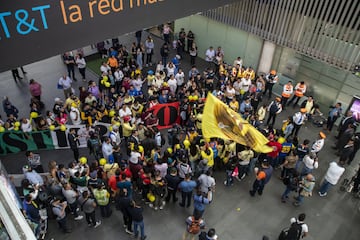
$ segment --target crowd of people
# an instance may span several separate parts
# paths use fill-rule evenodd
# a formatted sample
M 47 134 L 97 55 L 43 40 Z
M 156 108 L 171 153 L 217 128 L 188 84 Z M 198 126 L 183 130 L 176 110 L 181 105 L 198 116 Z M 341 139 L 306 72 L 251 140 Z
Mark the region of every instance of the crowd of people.
M 181 193 L 180 208 L 188 208 L 193 204 L 193 214 L 186 220 L 187 226 L 183 239 L 193 239 L 197 234 L 204 239 L 218 239 L 214 228 L 202 233 L 205 224 L 203 218 L 206 207 L 214 200 L 216 181 L 212 175 L 214 171 L 224 172 L 224 184 L 228 187 L 254 173 L 255 179 L 252 188 L 249 192 L 251 196 L 262 195 L 275 170 L 281 169 L 279 176 L 286 186 L 284 192 L 279 198 L 283 204 L 288 201 L 290 192 L 296 192 L 295 207 L 303 204 L 306 198 L 312 196 L 316 180 L 314 174 L 321 163 L 319 153 L 323 148 L 327 134 L 331 131 L 337 118 L 342 116 L 341 103 L 337 103 L 330 111 L 326 126 L 319 133 L 317 138 L 300 140 L 298 136 L 303 125 L 322 114 L 312 95 L 305 99 L 306 85 L 303 81 L 294 86 L 291 81 L 284 85 L 282 95 L 274 98 L 272 88 L 279 80 L 276 70 L 272 70 L 267 74 L 258 74 L 239 57 L 230 64 L 224 62 L 225 52 L 219 47 L 206 49 L 207 69 L 199 69 L 194 65 L 186 72 L 180 66 L 180 61 L 189 55 L 191 63 L 195 64 L 196 48 L 195 34 L 190 31 L 186 34 L 184 28 L 179 32 L 173 46 L 176 50 L 177 56 L 170 60 L 170 40 L 167 35 L 172 32 L 164 26 L 164 43 L 159 49 L 162 60 L 156 64 L 151 61 L 155 48 L 152 37 L 148 36 L 144 44 L 139 41 L 133 44 L 129 53 L 123 45 L 116 43 L 107 50 L 102 44 L 98 44 L 99 54 L 106 59 L 99 67 L 102 73 L 98 81 L 88 81 L 88 87 L 80 87 L 78 96 L 71 85 L 76 79 L 72 69 L 60 79 L 58 85 L 64 92 L 65 101 L 56 98 L 52 109 L 43 114 L 44 106 L 41 101 L 41 85 L 34 80 L 29 81 L 32 98 L 31 113 L 33 120 L 24 117 L 17 125 L 19 113 L 7 97 L 2 101 L 7 118 L 1 125 L 7 130 L 15 130 L 20 127 L 23 132 L 49 129 L 53 126 L 87 124 L 86 140 L 89 151 L 89 157 L 80 157 L 78 150 L 78 134 L 74 128 L 69 131 L 68 139 L 75 158 L 67 168 L 61 163 L 51 162 L 49 166 L 49 176 L 46 181 L 41 182 L 36 175 L 35 167 L 31 164 L 24 170 L 27 181 L 23 186 L 30 192 L 25 195 L 25 204 L 33 206 L 24 208 L 27 216 L 36 223 L 40 220 L 33 204 L 37 199 L 37 194 L 32 194 L 47 185 L 53 197 L 50 206 L 60 226 L 66 233 L 70 231 L 66 222 L 66 209 L 70 209 L 76 221 L 82 219 L 79 208 L 83 211 L 89 226 L 98 227 L 101 223 L 95 213 L 98 207 L 103 218 L 111 217 L 113 208 L 120 210 L 123 216 L 125 232 L 141 239 L 146 239 L 142 210 L 140 200 L 155 211 L 164 209 L 166 203 L 178 201 L 177 192 Z M 260 153 L 232 141 L 215 138 L 207 139 L 202 136 L 201 124 L 207 93 L 215 95 L 267 137 L 273 152 Z M 345 164 L 351 164 L 360 145 L 359 135 L 355 131 L 355 122 L 349 110 L 341 122 L 336 149 L 340 161 L 331 163 L 319 192 L 319 196 L 325 196 L 332 185 L 336 185 L 345 170 Z M 154 105 L 180 101 L 180 122 L 165 132 L 158 129 L 159 120 L 152 110 Z M 274 127 L 280 113 L 289 105 L 299 109 L 295 114 L 284 119 L 279 130 Z M 300 237 L 308 235 L 308 227 L 304 222 L 305 214 L 291 220 L 301 226 Z M 64 54 L 65 64 L 81 64 L 82 68 L 87 64 L 83 61 L 75 61 L 83 56 L 74 57 L 70 54 Z M 101 136 L 95 125 L 99 122 L 110 123 L 109 134 Z M 85 69 L 79 70 L 85 82 Z M 270 103 L 263 99 L 267 92 Z M 293 223 L 290 228 L 297 228 Z

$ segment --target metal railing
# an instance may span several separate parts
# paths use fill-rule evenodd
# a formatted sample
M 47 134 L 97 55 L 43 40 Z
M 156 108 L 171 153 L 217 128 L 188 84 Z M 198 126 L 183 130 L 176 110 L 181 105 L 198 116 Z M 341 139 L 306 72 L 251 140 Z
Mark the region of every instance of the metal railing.
M 360 1 L 356 0 L 245 0 L 239 0 L 235 3 L 223 6 L 203 13 L 203 15 L 211 19 L 246 31 L 279 45 L 291 48 L 302 54 L 345 70 L 352 70 L 360 61 Z

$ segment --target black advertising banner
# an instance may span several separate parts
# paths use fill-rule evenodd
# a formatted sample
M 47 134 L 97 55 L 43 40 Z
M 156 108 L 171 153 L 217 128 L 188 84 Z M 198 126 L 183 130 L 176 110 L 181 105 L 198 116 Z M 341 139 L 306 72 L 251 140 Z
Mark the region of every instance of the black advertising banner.
M 1 55 L 0 72 L 30 63 L 74 49 L 127 33 L 160 24 L 193 14 L 228 4 L 237 0 L 2 0 L 0 6 L 0 49 Z

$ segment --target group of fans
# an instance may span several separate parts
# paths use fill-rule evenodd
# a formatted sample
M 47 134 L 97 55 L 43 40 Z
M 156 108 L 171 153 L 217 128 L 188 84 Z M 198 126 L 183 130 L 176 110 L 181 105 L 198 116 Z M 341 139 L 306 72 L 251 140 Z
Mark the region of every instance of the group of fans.
M 318 154 L 324 146 L 326 134 L 320 130 L 317 139 L 305 139 L 301 142 L 297 136 L 302 125 L 316 114 L 321 114 L 311 96 L 302 103 L 299 112 L 284 120 L 281 129 L 274 129 L 276 117 L 287 105 L 294 102 L 294 108 L 307 90 L 303 82 L 296 85 L 294 94 L 289 85 L 285 85 L 282 97 L 277 97 L 268 104 L 262 103 L 264 94 L 269 91 L 269 100 L 272 96 L 272 87 L 279 81 L 275 69 L 266 75 L 257 75 L 252 67 L 245 67 L 241 58 L 236 58 L 232 64 L 226 64 L 223 60 L 224 53 L 219 47 L 216 51 L 211 47 L 205 52 L 209 67 L 201 71 L 194 65 L 186 74 L 179 66 L 179 57 L 165 64 L 160 61 L 155 68 L 144 72 L 125 48 L 115 44 L 107 53 L 110 61 L 104 61 L 101 67 L 102 74 L 98 82 L 89 81 L 87 88 L 81 87 L 79 97 L 70 92 L 64 102 L 56 98 L 52 111 L 47 111 L 45 117 L 36 116 L 36 129 L 45 129 L 41 125 L 57 127 L 66 124 L 87 124 L 86 132 L 81 135 L 86 137 L 90 154 L 87 158 L 75 156 L 75 162 L 71 162 L 67 168 L 61 163 L 51 162 L 49 166 L 50 175 L 45 182 L 39 182 L 36 177 L 27 177 L 23 187 L 28 190 L 24 202 L 26 214 L 32 222 L 38 223 L 40 219 L 36 211 L 37 192 L 41 189 L 49 189 L 53 198 L 50 205 L 60 227 L 66 232 L 70 231 L 66 222 L 66 209 L 70 209 L 76 221 L 83 218 L 78 212 L 79 208 L 84 212 L 89 226 L 98 227 L 101 223 L 95 216 L 95 208 L 100 207 L 102 217 L 110 217 L 112 213 L 110 205 L 114 202 L 116 208 L 123 213 L 125 232 L 145 239 L 142 209 L 133 201 L 139 199 L 155 210 L 162 210 L 168 201 L 178 202 L 177 191 L 181 192 L 180 207 L 190 207 L 193 200 L 194 212 L 187 220 L 187 229 L 184 239 L 193 238 L 205 224 L 202 218 L 205 210 L 205 206 L 211 203 L 215 189 L 215 180 L 212 176 L 213 171 L 224 171 L 225 185 L 230 187 L 236 178 L 239 182 L 255 170 L 256 178 L 249 195 L 262 194 L 264 187 L 270 179 L 274 169 L 282 168 L 280 178 L 284 180 L 287 189 L 281 197 L 281 202 L 286 202 L 290 191 L 299 192 L 294 206 L 300 205 L 306 197 L 310 197 L 316 180 L 312 173 L 319 166 Z M 256 153 L 250 148 L 231 141 L 214 138 L 208 139 L 203 138 L 201 126 L 204 106 L 208 92 L 216 96 L 266 136 L 273 151 L 269 153 Z M 158 104 L 180 101 L 180 122 L 165 132 L 158 129 L 159 119 L 152 113 L 152 107 Z M 345 130 L 339 133 L 339 143 L 337 148 L 341 157 L 341 163 L 351 162 L 359 146 L 359 138 L 352 133 L 349 139 L 349 129 L 353 129 L 353 123 L 341 123 Z M 110 123 L 109 134 L 101 136 L 96 126 L 98 122 Z M 218 239 L 213 228 L 203 235 L 204 239 Z M 28 166 L 25 176 L 35 174 L 34 166 Z M 352 156 L 347 151 L 351 142 Z M 15 122 L 6 120 L 16 128 Z M 286 100 L 293 96 L 289 104 Z M 76 138 L 78 133 L 70 133 Z M 265 125 L 265 118 L 267 113 L 268 119 Z

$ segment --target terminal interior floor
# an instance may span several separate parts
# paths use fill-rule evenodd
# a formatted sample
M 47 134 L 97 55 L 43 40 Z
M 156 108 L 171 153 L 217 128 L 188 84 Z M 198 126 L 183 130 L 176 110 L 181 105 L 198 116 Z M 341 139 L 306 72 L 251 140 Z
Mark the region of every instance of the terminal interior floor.
M 359 200 L 354 198 L 351 194 L 339 191 L 340 183 L 331 189 L 327 196 L 322 198 L 317 194 L 320 182 L 330 162 L 338 159 L 331 148 L 334 143 L 335 131 L 327 136 L 324 148 L 319 155 L 319 169 L 315 170 L 316 184 L 313 196 L 305 199 L 304 204 L 297 208 L 292 205 L 292 194 L 287 203 L 281 203 L 280 197 L 285 188 L 283 184 L 279 179 L 280 171 L 276 170 L 271 180 L 266 186 L 262 196 L 250 197 L 249 190 L 254 179 L 252 174 L 240 182 L 236 182 L 232 187 L 224 187 L 225 172 L 214 172 L 217 183 L 214 201 L 206 208 L 204 216 L 207 228 L 215 227 L 220 240 L 261 240 L 263 235 L 267 235 L 271 240 L 276 240 L 282 228 L 288 227 L 290 218 L 304 212 L 307 216 L 306 221 L 309 227 L 309 236 L 305 239 L 312 240 L 358 240 L 360 235 L 359 221 L 360 223 Z M 52 109 L 54 97 L 63 97 L 63 93 L 55 88 L 59 78 L 66 70 L 59 55 L 54 57 L 32 64 L 25 66 L 26 76 L 20 83 L 15 83 L 10 72 L 0 73 L 0 96 L 8 96 L 13 103 L 20 111 L 20 117 L 28 114 L 30 97 L 28 89 L 28 80 L 33 78 L 41 83 L 43 87 L 43 99 L 47 108 Z M 185 230 L 185 220 L 192 212 L 193 208 L 180 208 L 177 203 L 168 203 L 162 211 L 155 211 L 139 201 L 144 208 L 145 231 L 148 239 L 155 240 L 180 240 Z M 58 228 L 55 220 L 49 220 L 49 227 L 46 239 L 86 239 L 90 240 L 101 239 L 132 239 L 129 235 L 124 232 L 122 216 L 113 206 L 113 215 L 107 219 L 102 219 L 102 225 L 95 229 L 88 227 L 85 219 L 75 222 L 69 213 L 68 222 L 72 229 L 72 233 L 64 234 Z M 72 152 L 68 150 L 54 150 L 50 151 L 40 151 L 42 162 L 46 170 L 48 161 L 53 160 L 66 165 L 72 158 Z M 0 157 L 9 173 L 20 173 L 22 165 L 26 164 L 24 152 Z M 301 128 L 299 135 L 301 143 L 306 137 L 313 142 L 321 129 L 309 123 Z M 353 176 L 360 160 L 358 155 L 350 166 L 346 166 L 346 171 L 341 180 Z M 294 113 L 295 109 L 289 108 L 277 117 L 276 127 L 280 126 L 281 121 Z M 130 48 L 130 42 L 136 40 L 132 34 L 119 39 Z M 186 74 L 190 65 L 187 58 L 181 62 Z M 198 68 L 202 70 L 206 66 L 204 61 L 198 59 Z M 97 77 L 88 71 L 88 80 L 97 80 Z M 86 155 L 88 149 L 81 149 L 80 153 Z M 156 48 L 159 49 L 160 41 L 156 39 Z M 75 86 L 81 86 L 84 82 L 78 81 Z M 321 109 L 325 114 L 328 109 Z M 155 59 L 159 60 L 158 52 Z M 96 216 L 100 218 L 100 211 Z M 0 114 L 4 116 L 2 109 Z

